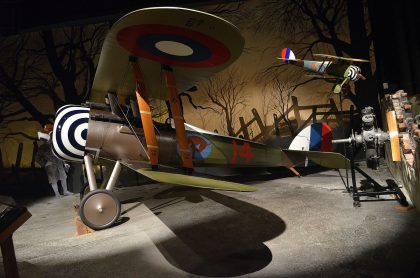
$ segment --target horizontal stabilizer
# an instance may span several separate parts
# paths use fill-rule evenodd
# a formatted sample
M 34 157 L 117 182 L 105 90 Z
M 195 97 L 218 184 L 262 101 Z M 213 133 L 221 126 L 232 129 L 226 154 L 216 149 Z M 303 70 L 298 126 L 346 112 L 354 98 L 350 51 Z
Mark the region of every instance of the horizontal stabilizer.
M 341 154 L 333 152 L 311 151 L 285 150 L 283 150 L 283 152 L 287 157 L 290 162 L 295 166 L 305 162 L 306 158 L 321 166 L 328 168 L 337 169 L 343 169 L 350 168 L 350 161 Z
M 137 172 L 151 179 L 159 182 L 177 185 L 187 186 L 201 188 L 232 191 L 238 191 L 249 192 L 256 191 L 255 187 L 237 183 L 206 178 L 199 177 L 187 175 L 156 171 L 146 168 L 135 169 Z

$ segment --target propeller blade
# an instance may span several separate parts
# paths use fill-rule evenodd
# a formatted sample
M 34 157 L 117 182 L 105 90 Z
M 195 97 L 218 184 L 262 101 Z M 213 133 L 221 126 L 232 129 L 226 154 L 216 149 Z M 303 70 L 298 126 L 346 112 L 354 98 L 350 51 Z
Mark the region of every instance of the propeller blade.
M 386 113 L 386 117 L 388 128 L 389 135 L 390 139 L 391 152 L 393 161 L 401 161 L 400 145 L 399 138 L 398 129 L 396 120 L 395 111 L 390 111 Z
M 358 75 L 358 78 L 362 80 L 366 80 L 366 76 L 365 78 L 360 72 Z

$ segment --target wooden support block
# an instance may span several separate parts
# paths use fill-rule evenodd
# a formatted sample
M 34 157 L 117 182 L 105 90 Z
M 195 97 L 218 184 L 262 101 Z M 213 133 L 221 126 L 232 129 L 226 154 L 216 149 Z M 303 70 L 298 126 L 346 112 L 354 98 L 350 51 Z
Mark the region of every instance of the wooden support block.
M 74 205 L 74 220 L 76 227 L 76 235 L 78 236 L 94 232 L 94 230 L 85 225 L 81 220 L 79 214 L 79 205 Z
M 414 206 L 408 205 L 410 206 L 402 206 L 401 204 L 397 204 L 395 207 L 395 209 L 400 210 L 398 211 L 406 212 L 410 210 L 414 209 Z

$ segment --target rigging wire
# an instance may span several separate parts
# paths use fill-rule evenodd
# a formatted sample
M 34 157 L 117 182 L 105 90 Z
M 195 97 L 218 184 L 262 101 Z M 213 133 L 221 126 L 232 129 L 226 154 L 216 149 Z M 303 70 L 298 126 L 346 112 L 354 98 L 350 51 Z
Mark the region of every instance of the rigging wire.
M 129 128 L 133 133 L 137 139 L 140 144 L 141 147 L 149 160 L 150 160 L 150 157 L 144 146 L 134 129 L 126 114 L 125 114 L 116 96 L 113 95 L 111 96 L 116 98 L 114 100 L 120 110 L 121 113 L 124 117 L 129 127 Z M 128 70 L 129 66 L 129 62 L 127 62 L 127 67 L 126 65 L 124 73 L 122 77 L 122 82 L 120 82 L 120 83 L 117 90 L 117 95 L 120 90 L 121 90 L 122 86 L 126 83 Z M 127 112 L 128 114 L 128 109 Z

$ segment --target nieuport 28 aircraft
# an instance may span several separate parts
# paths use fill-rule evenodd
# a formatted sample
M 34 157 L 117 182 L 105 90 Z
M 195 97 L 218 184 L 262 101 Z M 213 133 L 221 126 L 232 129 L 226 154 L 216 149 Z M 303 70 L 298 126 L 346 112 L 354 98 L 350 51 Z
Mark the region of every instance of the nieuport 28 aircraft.
M 82 199 L 79 212 L 83 223 L 94 229 L 103 229 L 111 226 L 120 217 L 121 205 L 113 190 L 123 165 L 155 181 L 169 184 L 221 190 L 254 191 L 253 186 L 195 176 L 193 169 L 197 167 L 221 166 L 226 167 L 286 167 L 290 168 L 309 160 L 329 168 L 345 168 L 347 161 L 340 153 L 325 152 L 332 143 L 324 140 L 332 131 L 323 123 L 315 124 L 298 138 L 305 144 L 295 144 L 295 150 L 285 150 L 246 140 L 212 133 L 185 123 L 178 93 L 189 89 L 205 79 L 229 66 L 241 55 L 244 45 L 244 39 L 237 28 L 227 21 L 211 14 L 184 8 L 160 7 L 137 10 L 126 15 L 113 25 L 105 39 L 95 75 L 90 102 L 82 105 L 66 105 L 57 110 L 52 137 L 54 154 L 63 160 L 84 162 L 90 191 Z M 173 120 L 171 124 L 164 124 L 153 121 L 150 106 L 150 99 L 168 100 Z M 104 189 L 98 189 L 92 163 L 98 159 L 104 159 L 116 162 Z
M 333 93 L 340 93 L 344 85 L 351 81 L 365 80 L 365 77 L 361 73 L 361 68 L 352 64 L 357 63 L 364 63 L 369 62 L 368 60 L 352 58 L 341 57 L 325 54 L 313 54 L 313 56 L 322 58 L 322 61 L 317 61 L 296 59 L 295 55 L 290 48 L 284 48 L 281 53 L 281 57 L 277 58 L 287 63 L 302 67 L 309 71 L 311 74 L 310 76 L 318 77 L 328 81 L 336 83 L 333 88 Z

